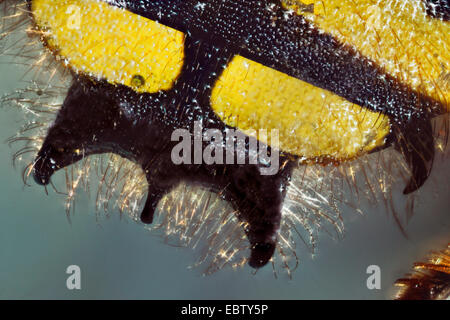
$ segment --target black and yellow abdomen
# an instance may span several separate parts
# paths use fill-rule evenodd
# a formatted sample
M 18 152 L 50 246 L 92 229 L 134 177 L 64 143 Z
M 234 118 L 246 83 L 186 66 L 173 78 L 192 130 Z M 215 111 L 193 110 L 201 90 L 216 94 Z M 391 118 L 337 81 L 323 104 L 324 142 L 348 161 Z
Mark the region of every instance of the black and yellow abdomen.
M 337 160 L 351 159 L 383 145 L 389 132 L 389 118 L 384 116 L 386 106 L 378 106 L 379 112 L 367 109 L 332 92 L 285 74 L 273 68 L 236 54 L 215 83 L 210 99 L 211 107 L 226 124 L 244 130 L 279 129 L 281 150 L 308 159 L 327 157 Z M 38 0 L 32 2 L 35 21 L 44 32 L 49 46 L 61 56 L 73 70 L 116 84 L 124 84 L 139 92 L 153 92 L 170 89 L 182 71 L 184 60 L 184 33 L 154 21 L 98 1 L 69 0 L 57 2 Z M 421 20 L 418 28 L 411 20 L 416 8 L 411 3 L 401 7 L 394 5 L 374 5 L 369 1 L 358 2 L 306 1 L 304 5 L 313 5 L 313 13 L 299 10 L 300 1 L 283 2 L 289 20 L 294 13 L 302 14 L 324 32 L 332 35 L 344 43 L 356 47 L 360 53 L 415 90 L 420 89 L 447 105 L 449 94 L 446 85 L 440 85 L 442 74 L 448 67 L 448 51 L 446 38 L 438 36 L 448 33 L 448 23 L 441 21 L 424 21 L 430 18 L 418 11 L 416 15 Z M 82 21 L 76 25 L 71 20 L 74 13 L 69 9 L 74 6 L 83 6 Z M 401 43 L 397 34 L 409 34 L 412 44 Z M 394 16 L 396 20 L 387 28 L 381 28 Z M 353 74 L 349 73 L 347 81 L 351 83 Z M 423 50 L 423 45 L 428 45 L 428 50 Z
M 91 154 L 114 152 L 135 162 L 144 170 L 148 183 L 148 198 L 141 217 L 143 222 L 150 223 L 159 200 L 181 181 L 200 183 L 219 193 L 235 207 L 251 244 L 250 265 L 259 267 L 267 263 L 274 252 L 281 219 L 281 208 L 292 169 L 299 163 L 332 161 L 337 164 L 392 145 L 403 154 L 412 176 L 403 193 L 414 192 L 427 180 L 434 158 L 433 117 L 448 112 L 449 24 L 444 15 L 431 15 L 427 10 L 427 1 L 392 1 L 375 4 L 371 1 L 290 1 L 210 0 L 202 2 L 195 0 L 104 1 L 92 0 L 32 0 L 31 11 L 37 28 L 45 45 L 73 71 L 74 81 L 55 122 L 49 131 L 33 168 L 36 180 L 46 185 L 54 172 Z M 279 144 L 275 145 L 258 135 L 260 141 L 282 151 L 279 170 L 274 176 L 263 176 L 260 169 L 266 164 L 211 164 L 177 165 L 170 161 L 171 133 L 181 127 L 192 130 L 195 121 L 202 121 L 206 129 L 226 130 L 236 128 L 249 134 L 259 130 L 278 130 Z
M 269 67 L 237 55 L 229 63 L 214 85 L 210 99 L 211 107 L 226 124 L 244 130 L 279 129 L 281 150 L 308 159 L 327 157 L 337 160 L 350 159 L 382 145 L 389 130 L 387 117 L 365 110 L 326 90 L 319 88 Z M 184 33 L 102 2 L 71 0 L 61 1 L 56 4 L 52 1 L 39 0 L 33 2 L 33 12 L 37 24 L 45 33 L 49 47 L 56 51 L 73 70 L 116 84 L 126 85 L 137 91 L 150 93 L 170 89 L 182 71 L 184 60 Z M 71 7 L 83 5 L 84 12 L 78 25 L 73 25 Z M 135 83 L 137 76 L 145 81 Z

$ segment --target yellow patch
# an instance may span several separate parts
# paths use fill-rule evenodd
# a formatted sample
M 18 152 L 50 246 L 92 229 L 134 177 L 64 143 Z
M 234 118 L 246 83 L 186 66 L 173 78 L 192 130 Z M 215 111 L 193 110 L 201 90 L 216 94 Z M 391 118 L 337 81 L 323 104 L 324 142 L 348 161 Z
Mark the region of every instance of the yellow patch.
M 450 23 L 427 16 L 424 5 L 423 0 L 399 0 L 385 1 L 363 0 L 283 0 L 286 6 L 303 15 L 320 29 L 331 34 L 343 43 L 354 46 L 358 51 L 375 62 L 389 73 L 416 90 L 423 92 L 439 101 L 450 111 L 450 92 L 447 80 L 450 74 Z M 298 3 L 309 4 L 314 3 L 314 14 L 298 11 Z
M 183 33 L 122 9 L 94 0 L 32 0 L 32 10 L 36 24 L 43 31 L 49 47 L 61 57 L 74 71 L 86 73 L 99 79 L 104 79 L 113 84 L 124 84 L 139 92 L 153 92 L 170 89 L 182 70 L 184 58 L 184 41 L 185 37 Z
M 240 129 L 248 134 L 260 128 L 270 130 L 279 129 L 279 142 L 281 150 L 310 159 L 327 156 L 337 160 L 348 160 L 384 144 L 384 138 L 389 132 L 389 121 L 386 117 L 355 105 L 332 93 L 240 56 L 236 56 L 227 67 L 212 90 L 211 104 L 217 115 L 227 124 Z

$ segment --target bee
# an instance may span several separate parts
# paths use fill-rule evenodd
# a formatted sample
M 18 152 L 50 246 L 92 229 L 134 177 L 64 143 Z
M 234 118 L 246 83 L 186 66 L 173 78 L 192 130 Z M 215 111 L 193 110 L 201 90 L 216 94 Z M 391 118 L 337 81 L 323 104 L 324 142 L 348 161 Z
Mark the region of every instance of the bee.
M 215 193 L 230 205 L 250 244 L 249 265 L 257 269 L 270 262 L 277 248 L 282 253 L 281 234 L 289 215 L 296 217 L 295 207 L 285 206 L 297 186 L 293 182 L 302 180 L 299 169 L 314 166 L 337 168 L 392 146 L 403 158 L 409 177 L 403 192 L 410 195 L 424 184 L 431 172 L 439 134 L 446 142 L 449 93 L 446 72 L 450 67 L 448 35 L 450 30 L 448 5 L 442 1 L 398 0 L 384 3 L 343 1 L 158 0 L 154 1 L 31 0 L 22 3 L 33 25 L 32 31 L 63 70 L 68 71 L 73 79 L 62 104 L 27 172 L 39 184 L 48 186 L 54 173 L 95 155 L 114 154 L 135 164 L 141 171 L 139 183 L 145 185 L 147 196 L 139 217 L 143 223 L 152 224 L 159 204 L 179 213 L 181 209 L 163 197 L 177 189 L 184 183 Z M 195 149 L 197 123 L 204 129 L 224 134 L 236 129 L 241 134 L 224 141 L 220 136 L 213 143 L 214 162 L 198 162 L 183 151 L 184 163 L 173 163 L 173 152 L 179 141 L 174 141 L 173 132 L 181 128 L 195 139 L 188 144 Z M 314 200 L 299 191 L 295 194 L 306 209 L 316 210 L 317 189 L 313 188 Z M 243 147 L 241 155 L 235 154 L 226 163 L 218 158 L 240 143 Z M 255 156 L 251 147 L 254 142 L 268 150 L 269 159 Z M 278 131 L 278 143 L 257 130 Z M 444 116 L 443 127 L 434 128 L 432 120 Z M 214 140 L 210 136 L 209 141 L 200 140 L 201 150 L 206 150 Z M 236 253 L 232 248 L 221 252 L 228 260 Z M 276 162 L 279 168 L 274 174 L 263 174 Z M 355 166 L 350 166 L 344 178 L 352 180 Z M 389 189 L 384 181 L 378 184 L 383 193 Z M 336 212 L 334 201 L 326 203 Z

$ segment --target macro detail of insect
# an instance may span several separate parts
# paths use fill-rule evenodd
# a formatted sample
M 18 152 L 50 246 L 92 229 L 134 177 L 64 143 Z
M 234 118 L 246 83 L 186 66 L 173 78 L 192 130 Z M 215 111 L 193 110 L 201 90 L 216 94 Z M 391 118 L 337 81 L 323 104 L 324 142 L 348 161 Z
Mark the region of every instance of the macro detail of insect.
M 448 135 L 446 123 L 441 127 L 433 125 L 434 118 L 446 116 L 449 109 L 450 32 L 448 4 L 444 1 L 339 1 L 159 0 L 147 1 L 49 0 L 22 1 L 23 11 L 33 23 L 32 32 L 65 70 L 70 70 L 73 80 L 56 118 L 49 128 L 29 171 L 40 185 L 49 185 L 53 174 L 92 155 L 113 153 L 140 166 L 146 179 L 147 197 L 140 216 L 142 223 L 151 224 L 159 204 L 176 207 L 176 198 L 169 204 L 164 197 L 184 182 L 216 193 L 230 204 L 250 243 L 249 264 L 256 269 L 266 265 L 280 247 L 287 218 L 307 226 L 309 221 L 286 204 L 294 192 L 299 199 L 297 206 L 319 212 L 314 199 L 297 190 L 308 187 L 294 184 L 302 179 L 301 168 L 311 166 L 336 168 L 392 146 L 403 157 L 409 177 L 403 192 L 410 195 L 426 182 L 432 168 L 436 146 L 441 149 Z M 255 129 L 278 130 L 279 144 L 263 136 L 254 136 L 261 143 L 280 151 L 280 168 L 275 175 L 262 175 L 261 169 L 271 165 L 261 161 L 256 164 L 174 164 L 170 157 L 176 143 L 170 138 L 174 130 L 183 128 L 194 134 L 194 122 L 201 122 L 205 129 L 218 129 L 221 133 L 236 128 L 251 137 Z M 216 145 L 216 152 L 226 153 L 227 143 Z M 387 193 L 388 185 L 383 181 L 378 184 L 381 191 Z M 245 159 L 251 157 L 247 138 L 245 152 Z M 351 175 L 343 174 L 353 179 L 354 166 L 349 168 Z M 324 220 L 334 220 L 326 214 Z M 326 203 L 334 209 L 332 201 Z
M 441 251 L 431 253 L 429 259 L 425 262 L 419 262 L 414 264 L 413 271 L 404 278 L 398 280 L 395 284 L 399 290 L 396 295 L 396 299 L 405 300 L 442 300 L 449 299 L 450 295 L 450 244 L 447 248 Z

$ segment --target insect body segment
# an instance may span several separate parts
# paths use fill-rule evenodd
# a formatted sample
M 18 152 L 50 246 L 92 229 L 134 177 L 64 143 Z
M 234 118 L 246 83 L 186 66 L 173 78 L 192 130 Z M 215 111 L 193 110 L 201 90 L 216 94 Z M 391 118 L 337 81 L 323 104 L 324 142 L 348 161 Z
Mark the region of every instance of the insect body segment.
M 448 1 L 446 0 L 424 0 L 425 5 L 426 7 L 426 11 L 428 15 L 437 19 L 441 19 L 444 21 L 450 21 L 450 5 Z
M 141 219 L 144 223 L 152 223 L 154 211 L 160 198 L 183 180 L 199 184 L 218 193 L 232 204 L 251 244 L 250 266 L 261 267 L 269 261 L 275 249 L 281 218 L 281 208 L 292 171 L 299 158 L 313 162 L 344 161 L 393 144 L 404 156 L 411 170 L 412 177 L 404 192 L 409 193 L 420 187 L 428 177 L 434 157 L 434 145 L 431 118 L 444 112 L 448 106 L 445 99 L 416 87 L 384 68 L 373 58 L 329 32 L 325 32 L 306 16 L 318 12 L 310 9 L 296 13 L 278 1 L 223 0 L 201 2 L 189 0 L 121 1 L 71 0 L 60 1 L 33 0 L 31 6 L 33 17 L 47 47 L 60 56 L 75 73 L 75 79 L 55 122 L 49 131 L 34 165 L 34 177 L 39 184 L 49 184 L 52 173 L 89 155 L 110 152 L 118 154 L 139 164 L 146 174 L 149 191 Z M 248 132 L 252 129 L 276 129 L 280 130 L 281 168 L 274 176 L 263 176 L 260 169 L 268 164 L 191 164 L 175 165 L 170 157 L 175 144 L 170 138 L 176 128 L 187 128 L 192 134 L 195 121 L 201 121 L 204 127 L 222 132 L 235 128 Z M 65 25 L 69 5 L 83 6 L 80 28 Z M 250 158 L 247 136 L 245 157 Z

